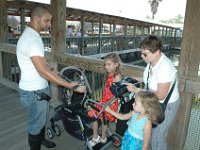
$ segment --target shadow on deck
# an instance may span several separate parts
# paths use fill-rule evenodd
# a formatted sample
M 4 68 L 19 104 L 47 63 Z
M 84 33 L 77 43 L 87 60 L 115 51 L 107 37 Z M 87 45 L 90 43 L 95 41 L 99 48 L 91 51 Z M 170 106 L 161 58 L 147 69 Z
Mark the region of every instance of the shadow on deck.
M 21 104 L 19 98 L 19 93 L 1 84 L 0 85 L 0 138 L 0 150 L 27 150 L 30 148 L 28 147 L 27 134 L 26 130 L 27 128 L 27 114 L 25 110 Z M 71 136 L 65 131 L 61 121 L 56 122 L 60 125 L 61 129 L 61 135 L 60 137 L 56 137 L 52 140 L 56 143 L 57 147 L 53 149 L 58 150 L 84 150 L 85 148 L 84 142 L 74 138 Z M 106 149 L 109 150 L 116 150 L 121 148 L 115 148 L 115 147 L 111 145 Z M 54 114 L 53 109 L 50 109 L 50 117 Z M 42 150 L 47 150 L 46 148 L 42 147 Z

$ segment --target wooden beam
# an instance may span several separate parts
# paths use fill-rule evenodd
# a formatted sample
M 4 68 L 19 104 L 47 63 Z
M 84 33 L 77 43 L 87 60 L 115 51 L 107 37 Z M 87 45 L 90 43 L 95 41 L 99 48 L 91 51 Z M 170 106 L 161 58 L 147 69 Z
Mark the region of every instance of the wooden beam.
M 19 91 L 19 87 L 18 83 L 16 83 L 12 81 L 5 78 L 1 78 L 0 76 L 0 83 L 12 89 Z
M 60 1 L 55 0 L 51 0 L 51 4 L 52 20 L 52 30 L 51 34 L 52 34 L 51 38 L 52 50 L 53 53 L 65 53 L 66 51 L 66 0 L 58 0 Z
M 6 42 L 6 35 L 8 31 L 7 26 L 7 21 L 6 6 L 6 0 L 1 0 L 0 5 L 0 43 Z
M 5 0 L 2 0 L 0 3 L 0 47 L 6 40 L 6 31 L 7 33 L 8 29 L 6 29 L 6 22 L 7 24 L 6 16 L 7 18 L 5 6 L 6 4 L 5 5 Z M 0 78 L 3 77 L 3 67 L 2 52 L 0 52 Z
M 2 52 L 0 50 L 0 78 L 4 77 L 3 76 L 3 63 L 2 56 Z
M 99 19 L 99 35 L 98 39 L 99 37 L 98 46 L 98 53 L 100 54 L 102 51 L 102 42 L 101 37 L 102 39 L 102 30 L 103 24 L 103 20 L 100 16 Z
M 199 17 L 200 11 L 200 1 L 198 0 L 187 0 L 186 11 L 184 25 L 183 35 L 181 49 L 181 53 L 178 70 L 181 83 L 179 86 L 181 90 L 181 107 L 180 107 L 178 115 L 174 124 L 172 125 L 170 134 L 169 139 L 173 139 L 169 145 L 171 145 L 177 150 L 182 150 L 186 139 L 189 122 L 189 118 L 191 111 L 192 98 L 192 94 L 195 90 L 198 94 L 200 90 L 199 90 L 198 86 L 200 86 L 199 81 L 197 82 L 199 66 L 200 54 L 200 50 L 199 52 L 200 46 L 199 42 L 200 36 L 200 15 Z M 172 136 L 175 135 L 172 133 L 176 133 L 176 136 Z M 192 80 L 196 78 L 195 82 Z M 173 128 L 175 124 L 176 128 Z
M 86 57 L 81 56 L 66 54 L 67 55 L 61 54 L 57 54 L 49 52 L 46 52 L 45 57 L 46 57 L 48 61 L 55 62 L 59 63 L 57 64 L 62 64 L 66 66 L 71 65 L 75 66 L 82 69 L 90 71 L 95 72 L 103 73 L 104 71 L 104 64 L 103 60 L 98 59 L 94 59 L 90 57 L 84 56 Z M 133 65 L 122 64 L 121 67 L 123 74 L 123 75 L 128 76 L 142 76 L 144 69 L 143 67 L 139 67 L 135 66 L 133 68 Z
M 52 30 L 51 41 L 52 53 L 58 53 L 63 54 L 67 52 L 66 47 L 66 0 L 51 0 L 52 21 Z M 58 91 L 58 86 L 54 84 L 51 84 L 51 91 L 52 99 L 55 100 L 59 100 Z M 58 70 L 58 63 L 54 61 L 49 61 L 50 65 L 54 67 L 55 70 Z
M 81 34 L 81 41 L 79 41 L 80 43 L 80 55 L 84 55 L 85 49 L 84 45 L 84 41 L 85 27 L 85 18 L 82 14 L 81 19 L 81 32 L 80 30 Z
M 16 45 L 5 43 L 3 44 L 1 44 L 0 47 L 0 52 L 4 52 L 12 54 L 16 54 Z
M 66 19 L 74 21 L 80 21 L 81 19 L 81 15 L 85 16 L 85 21 L 90 22 L 97 22 L 98 24 L 98 18 L 101 17 L 104 21 L 104 23 L 109 24 L 114 24 L 115 21 L 116 23 L 117 24 L 122 25 L 126 24 L 131 26 L 132 25 L 137 24 L 142 26 L 151 27 L 156 25 L 157 26 L 173 28 L 175 27 L 166 26 L 159 24 L 146 22 L 138 20 L 130 19 L 123 17 L 121 17 L 110 15 L 99 13 L 84 10 L 76 9 L 75 9 L 67 7 L 66 10 Z M 30 11 L 35 7 L 39 5 L 48 6 L 49 8 L 49 4 L 43 4 L 35 2 L 27 1 L 6 1 L 7 7 L 8 8 L 7 13 L 11 15 L 21 16 L 20 15 L 20 10 L 21 8 L 25 10 L 25 14 L 26 16 L 30 16 Z
M 26 23 L 25 22 L 25 11 L 22 7 L 22 9 L 20 9 L 20 15 L 21 13 L 20 17 L 21 23 L 20 21 L 21 25 L 21 33 L 24 31 Z

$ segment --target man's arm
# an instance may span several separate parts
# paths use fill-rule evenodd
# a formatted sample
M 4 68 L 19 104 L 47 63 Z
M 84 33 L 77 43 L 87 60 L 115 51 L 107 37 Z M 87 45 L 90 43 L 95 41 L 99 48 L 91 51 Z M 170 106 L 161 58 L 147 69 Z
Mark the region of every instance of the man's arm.
M 44 57 L 37 56 L 33 56 L 32 58 L 31 56 L 31 59 L 36 69 L 41 76 L 47 80 L 54 83 L 64 87 L 70 88 L 74 88 L 72 87 L 77 86 L 78 83 L 70 83 L 61 78 L 57 73 L 58 72 L 53 71 L 51 67 L 49 66 Z

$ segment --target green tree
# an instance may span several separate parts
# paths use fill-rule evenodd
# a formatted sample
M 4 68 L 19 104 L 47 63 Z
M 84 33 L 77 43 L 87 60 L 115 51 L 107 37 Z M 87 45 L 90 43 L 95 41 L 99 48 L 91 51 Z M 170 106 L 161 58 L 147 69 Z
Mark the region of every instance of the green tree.
M 152 14 L 152 19 L 154 19 L 154 17 L 157 12 L 159 4 L 159 2 L 163 1 L 161 0 L 149 0 L 150 5 Z
M 160 20 L 160 22 L 168 24 L 183 24 L 184 20 L 183 16 L 181 16 L 180 14 L 178 15 L 173 18 L 166 20 Z

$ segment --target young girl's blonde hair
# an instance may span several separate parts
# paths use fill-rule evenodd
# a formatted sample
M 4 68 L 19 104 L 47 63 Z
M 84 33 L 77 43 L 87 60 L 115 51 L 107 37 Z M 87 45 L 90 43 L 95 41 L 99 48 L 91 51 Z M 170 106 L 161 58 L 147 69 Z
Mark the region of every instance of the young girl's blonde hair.
M 119 54 L 113 53 L 109 53 L 109 54 L 105 56 L 104 60 L 108 59 L 112 61 L 113 63 L 117 63 L 118 65 L 115 70 L 114 75 L 121 74 L 120 65 L 121 67 L 121 60 L 119 56 L 117 55 Z
M 148 117 L 148 118 L 153 124 L 156 123 L 160 122 L 161 119 L 162 121 L 163 113 L 163 112 L 160 105 L 158 97 L 152 92 L 148 91 L 140 91 L 137 95 L 137 97 L 139 97 L 143 106 L 145 110 L 145 112 Z

